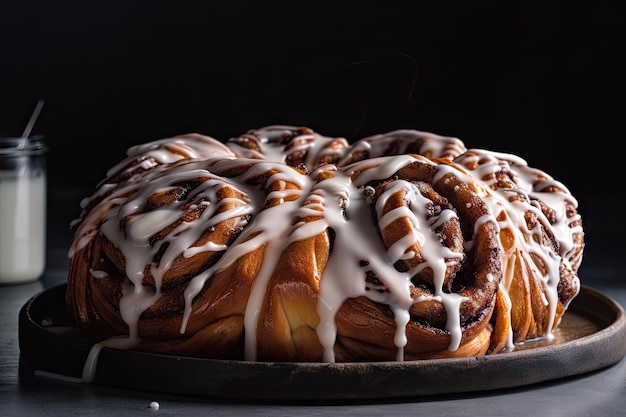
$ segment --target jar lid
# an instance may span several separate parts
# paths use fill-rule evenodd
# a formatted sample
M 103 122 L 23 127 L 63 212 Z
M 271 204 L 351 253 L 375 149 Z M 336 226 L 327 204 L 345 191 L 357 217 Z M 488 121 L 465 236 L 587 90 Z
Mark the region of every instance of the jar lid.
M 0 137 L 0 156 L 11 156 L 34 155 L 41 155 L 47 152 L 48 148 L 42 136 L 33 136 L 31 137 Z

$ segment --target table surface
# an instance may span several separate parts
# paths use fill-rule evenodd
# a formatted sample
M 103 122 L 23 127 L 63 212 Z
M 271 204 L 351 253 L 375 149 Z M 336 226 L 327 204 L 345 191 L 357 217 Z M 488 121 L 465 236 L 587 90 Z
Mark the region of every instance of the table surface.
M 70 241 L 69 222 L 79 214 L 79 201 L 89 190 L 57 187 L 49 191 L 48 212 L 47 263 L 45 274 L 35 282 L 20 285 L 0 287 L 0 409 L 3 416 L 26 416 L 42 414 L 53 416 L 81 415 L 119 416 L 155 413 L 162 415 L 174 415 L 208 413 L 213 416 L 313 416 L 356 415 L 360 416 L 427 415 L 466 416 L 470 415 L 517 416 L 541 415 L 558 416 L 609 416 L 622 415 L 626 407 L 626 360 L 593 372 L 522 387 L 474 393 L 408 398 L 397 400 L 355 400 L 318 403 L 314 401 L 298 402 L 262 401 L 223 399 L 166 394 L 125 389 L 94 384 L 81 384 L 45 379 L 35 375 L 33 366 L 20 357 L 18 334 L 18 313 L 22 306 L 33 296 L 44 290 L 66 282 L 68 265 L 67 250 Z M 615 211 L 607 212 L 607 207 L 623 207 L 626 200 L 618 198 L 609 199 L 605 196 L 578 196 L 586 234 L 586 252 L 579 275 L 583 284 L 599 291 L 626 308 L 626 283 L 623 279 L 625 268 L 619 253 L 621 234 L 625 231 L 626 219 Z M 159 410 L 149 407 L 152 401 L 159 402 Z

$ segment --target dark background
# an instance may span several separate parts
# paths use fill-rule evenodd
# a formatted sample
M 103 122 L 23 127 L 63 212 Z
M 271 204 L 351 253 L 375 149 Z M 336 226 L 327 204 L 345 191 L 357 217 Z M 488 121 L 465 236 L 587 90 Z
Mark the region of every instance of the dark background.
M 0 4 L 0 133 L 20 136 L 39 98 L 46 102 L 33 133 L 44 134 L 49 144 L 48 167 L 50 185 L 95 185 L 131 145 L 181 133 L 198 132 L 223 140 L 272 123 L 308 125 L 324 135 L 345 136 L 350 140 L 399 128 L 413 128 L 461 138 L 469 146 L 514 153 L 559 179 L 584 200 L 622 192 L 621 148 L 624 136 L 624 16 L 608 2 L 578 2 L 536 1 L 517 2 L 381 1 L 306 2 L 290 1 L 119 1 L 98 2 L 80 1 L 12 0 Z

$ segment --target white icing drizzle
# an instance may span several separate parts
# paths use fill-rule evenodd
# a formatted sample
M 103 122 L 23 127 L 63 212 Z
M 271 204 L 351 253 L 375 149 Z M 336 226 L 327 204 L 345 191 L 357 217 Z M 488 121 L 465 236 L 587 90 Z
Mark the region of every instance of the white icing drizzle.
M 410 275 L 397 271 L 393 266 L 391 260 L 385 257 L 367 257 L 367 266 L 360 266 L 364 254 L 377 253 L 383 254 L 387 252 L 380 240 L 370 238 L 378 233 L 362 191 L 356 189 L 348 176 L 339 172 L 332 177 L 318 183 L 317 192 L 320 197 L 316 203 L 324 203 L 323 219 L 307 224 L 307 229 L 312 229 L 315 222 L 318 226 L 310 233 L 311 237 L 330 226 L 335 232 L 335 245 L 321 278 L 318 300 L 318 313 L 320 317 L 320 325 L 316 330 L 324 348 L 324 362 L 335 362 L 333 349 L 336 334 L 335 315 L 346 299 L 362 296 L 388 304 L 394 313 L 398 325 L 395 342 L 401 350 L 407 342 L 404 331 L 408 318 L 408 310 L 413 303 L 410 293 Z M 368 290 L 365 278 L 368 271 L 374 272 L 388 292 L 381 292 Z M 291 239 L 300 239 L 302 235 L 295 235 Z
M 379 217 L 379 225 L 381 229 L 393 221 L 404 217 L 409 218 L 413 226 L 412 233 L 408 234 L 389 248 L 388 253 L 396 249 L 395 253 L 390 256 L 392 263 L 402 259 L 412 245 L 418 243 L 425 262 L 409 270 L 409 277 L 413 276 L 421 270 L 428 267 L 433 270 L 435 285 L 435 299 L 443 303 L 446 310 L 448 323 L 445 328 L 451 333 L 451 340 L 448 350 L 455 351 L 459 347 L 462 336 L 461 332 L 459 307 L 464 298 L 455 293 L 447 293 L 443 291 L 445 274 L 447 266 L 447 260 L 451 258 L 462 259 L 463 255 L 452 251 L 439 243 L 439 238 L 434 231 L 443 223 L 451 218 L 456 217 L 456 213 L 449 209 L 443 210 L 441 214 L 430 219 L 428 223 L 423 220 L 427 218 L 426 208 L 430 200 L 422 196 L 414 184 L 401 180 L 392 183 L 389 187 L 389 193 L 395 193 L 403 189 L 407 190 L 407 206 L 392 211 L 383 217 Z M 385 198 L 380 198 L 377 202 L 377 214 L 381 212 L 385 202 Z
M 410 320 L 409 310 L 414 303 L 435 300 L 445 307 L 451 352 L 459 348 L 463 336 L 459 310 L 466 298 L 444 290 L 446 269 L 452 262 L 459 262 L 464 256 L 444 246 L 435 230 L 458 214 L 449 208 L 429 218 L 427 213 L 429 201 L 412 182 L 396 179 L 376 196 L 369 182 L 386 180 L 411 163 L 427 164 L 437 168 L 433 183 L 450 181 L 450 173 L 467 184 L 485 201 L 490 212 L 474 223 L 474 234 L 484 222 L 492 222 L 501 230 L 511 230 L 516 242 L 504 257 L 504 276 L 499 289 L 506 295 L 512 280 L 514 255 L 521 253 L 537 275 L 538 269 L 530 254 L 541 260 L 544 303 L 550 310 L 551 324 L 554 320 L 558 298 L 559 268 L 562 261 L 571 270 L 576 269 L 582 256 L 573 236 L 582 233 L 582 226 L 570 227 L 580 216 L 567 217 L 564 203 L 578 204 L 566 188 L 542 172 L 528 167 L 523 158 L 480 150 L 467 151 L 461 140 L 407 129 L 362 139 L 349 147 L 344 138 L 328 138 L 307 130 L 300 131 L 290 126 L 275 125 L 249 132 L 248 140 L 256 141 L 256 149 L 235 141 L 224 144 L 204 135 L 190 134 L 130 147 L 127 158 L 111 169 L 92 197 L 83 200 L 69 257 L 85 247 L 100 232 L 124 254 L 127 280 L 123 285 L 119 308 L 129 334 L 103 341 L 98 345 L 131 348 L 139 343 L 138 324 L 142 313 L 161 297 L 162 280 L 176 259 L 193 257 L 208 251 L 222 253 L 214 265 L 191 278 L 184 291 L 185 307 L 180 332 L 185 334 L 195 299 L 210 278 L 250 253 L 264 246 L 263 263 L 254 281 L 245 312 L 245 360 L 257 360 L 257 325 L 269 281 L 287 245 L 333 229 L 335 242 L 320 279 L 317 309 L 320 321 L 316 331 L 324 350 L 324 362 L 335 362 L 334 350 L 337 334 L 335 316 L 347 299 L 363 296 L 389 306 L 396 323 L 394 343 L 397 348 L 396 360 L 402 361 L 407 340 L 406 327 Z M 228 219 L 240 219 L 241 233 L 229 244 L 211 242 L 195 245 L 204 231 Z M 178 184 L 202 178 L 185 199 L 157 208 L 147 209 L 149 196 L 176 190 Z M 435 292 L 432 297 L 411 298 L 412 278 L 426 268 L 432 269 Z M 379 237 L 380 231 L 399 219 L 409 219 L 412 230 L 387 248 Z M 515 173 L 515 188 L 499 188 L 492 175 L 503 170 Z M 416 244 L 424 261 L 403 273 L 393 266 L 398 261 L 413 258 Z M 439 163 L 421 155 L 403 153 L 420 138 L 420 153 L 428 152 L 431 158 L 445 158 L 454 163 Z M 404 205 L 382 213 L 388 198 L 399 192 L 404 193 Z M 304 167 L 290 167 L 285 162 L 288 155 L 304 155 Z M 218 192 L 226 186 L 239 191 L 241 198 L 218 198 Z M 539 219 L 535 228 L 529 230 L 523 214 L 529 210 Z M 550 223 L 541 210 L 539 200 L 554 211 L 556 221 Z M 558 253 L 542 240 L 542 229 L 554 236 Z M 175 225 L 156 245 L 150 240 L 156 233 Z M 143 285 L 146 264 L 154 281 L 154 287 Z M 200 215 L 193 221 L 184 220 L 186 210 L 200 210 Z M 94 279 L 107 277 L 107 272 L 93 269 L 89 272 Z M 346 164 L 360 152 L 367 152 L 367 158 Z M 399 155 L 384 155 L 392 143 Z M 373 274 L 381 284 L 368 283 L 367 276 Z M 546 186 L 554 186 L 563 192 L 544 192 Z M 376 220 L 371 214 L 371 203 L 375 196 Z M 472 249 L 473 239 L 463 242 L 466 250 Z M 510 201 L 513 194 L 524 198 Z M 89 356 L 95 361 L 98 349 Z M 550 327 L 544 337 L 553 335 Z M 336 163 L 323 164 L 327 158 Z M 513 345 L 510 331 L 508 345 Z M 158 262 L 153 261 L 160 250 Z
M 84 383 L 88 384 L 93 382 L 95 379 L 97 365 L 99 356 L 104 344 L 102 343 L 95 343 L 90 349 L 87 357 L 83 366 L 81 377 L 79 378 L 42 370 L 37 370 L 33 373 L 38 376 L 54 380 L 58 380 L 63 382 L 78 383 Z
M 570 271 L 573 263 L 580 263 L 580 258 L 572 257 L 578 248 L 575 244 L 574 235 L 582 233 L 582 226 L 569 227 L 581 217 L 577 214 L 568 219 L 565 212 L 567 202 L 577 208 L 577 202 L 566 187 L 543 172 L 528 166 L 525 160 L 517 156 L 484 150 L 472 149 L 456 158 L 455 162 L 467 168 L 473 166 L 477 168 L 466 170 L 469 176 L 468 181 L 472 180 L 476 183 L 482 183 L 489 191 L 483 196 L 496 218 L 503 214 L 499 224 L 501 230 L 508 229 L 514 238 L 514 243 L 504 255 L 504 267 L 503 293 L 507 295 L 513 276 L 516 256 L 523 256 L 525 264 L 529 266 L 534 276 L 539 276 L 543 285 L 543 302 L 549 309 L 550 315 L 548 328 L 543 336 L 549 339 L 553 338 L 553 327 L 558 301 L 557 287 L 560 279 L 560 265 L 562 261 Z M 500 188 L 496 183 L 495 174 L 501 171 L 513 173 L 514 187 Z M 543 230 L 548 230 L 558 243 L 558 253 L 543 240 Z M 539 200 L 555 211 L 556 221 L 551 223 L 542 212 Z M 534 228 L 529 229 L 524 216 L 526 212 L 532 212 L 538 220 Z M 558 188 L 561 192 L 542 192 L 549 186 Z M 531 254 L 541 260 L 542 265 L 537 266 Z M 576 276 L 574 286 L 580 289 L 579 280 Z M 523 197 L 511 200 L 512 196 Z
M 391 150 L 395 154 L 402 154 L 407 153 L 409 149 L 414 153 L 422 155 L 429 155 L 430 158 L 449 158 L 457 156 L 463 153 L 466 149 L 461 140 L 457 138 L 442 136 L 427 132 L 409 129 L 400 129 L 388 133 L 375 135 L 358 140 L 351 147 L 351 151 L 346 154 L 345 159 L 351 158 L 353 154 L 361 152 L 366 152 L 369 158 L 384 156 L 388 156 Z

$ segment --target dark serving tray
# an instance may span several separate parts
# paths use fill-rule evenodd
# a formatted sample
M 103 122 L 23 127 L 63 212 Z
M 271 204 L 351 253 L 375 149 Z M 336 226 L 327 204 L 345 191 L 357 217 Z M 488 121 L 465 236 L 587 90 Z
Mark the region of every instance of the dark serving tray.
M 136 390 L 226 398 L 290 400 L 335 399 L 383 399 L 482 391 L 523 386 L 591 372 L 618 363 L 626 353 L 626 321 L 624 309 L 615 301 L 599 292 L 584 286 L 567 311 L 552 341 L 528 342 L 511 352 L 476 357 L 399 362 L 329 363 L 252 362 L 203 359 L 146 353 L 105 347 L 100 350 L 94 365 L 93 381 L 87 381 L 82 377 L 92 346 L 83 339 L 69 317 L 65 305 L 66 283 L 34 295 L 21 309 L 19 315 L 19 341 L 21 357 L 36 367 L 36 374 L 65 381 L 88 382 Z

